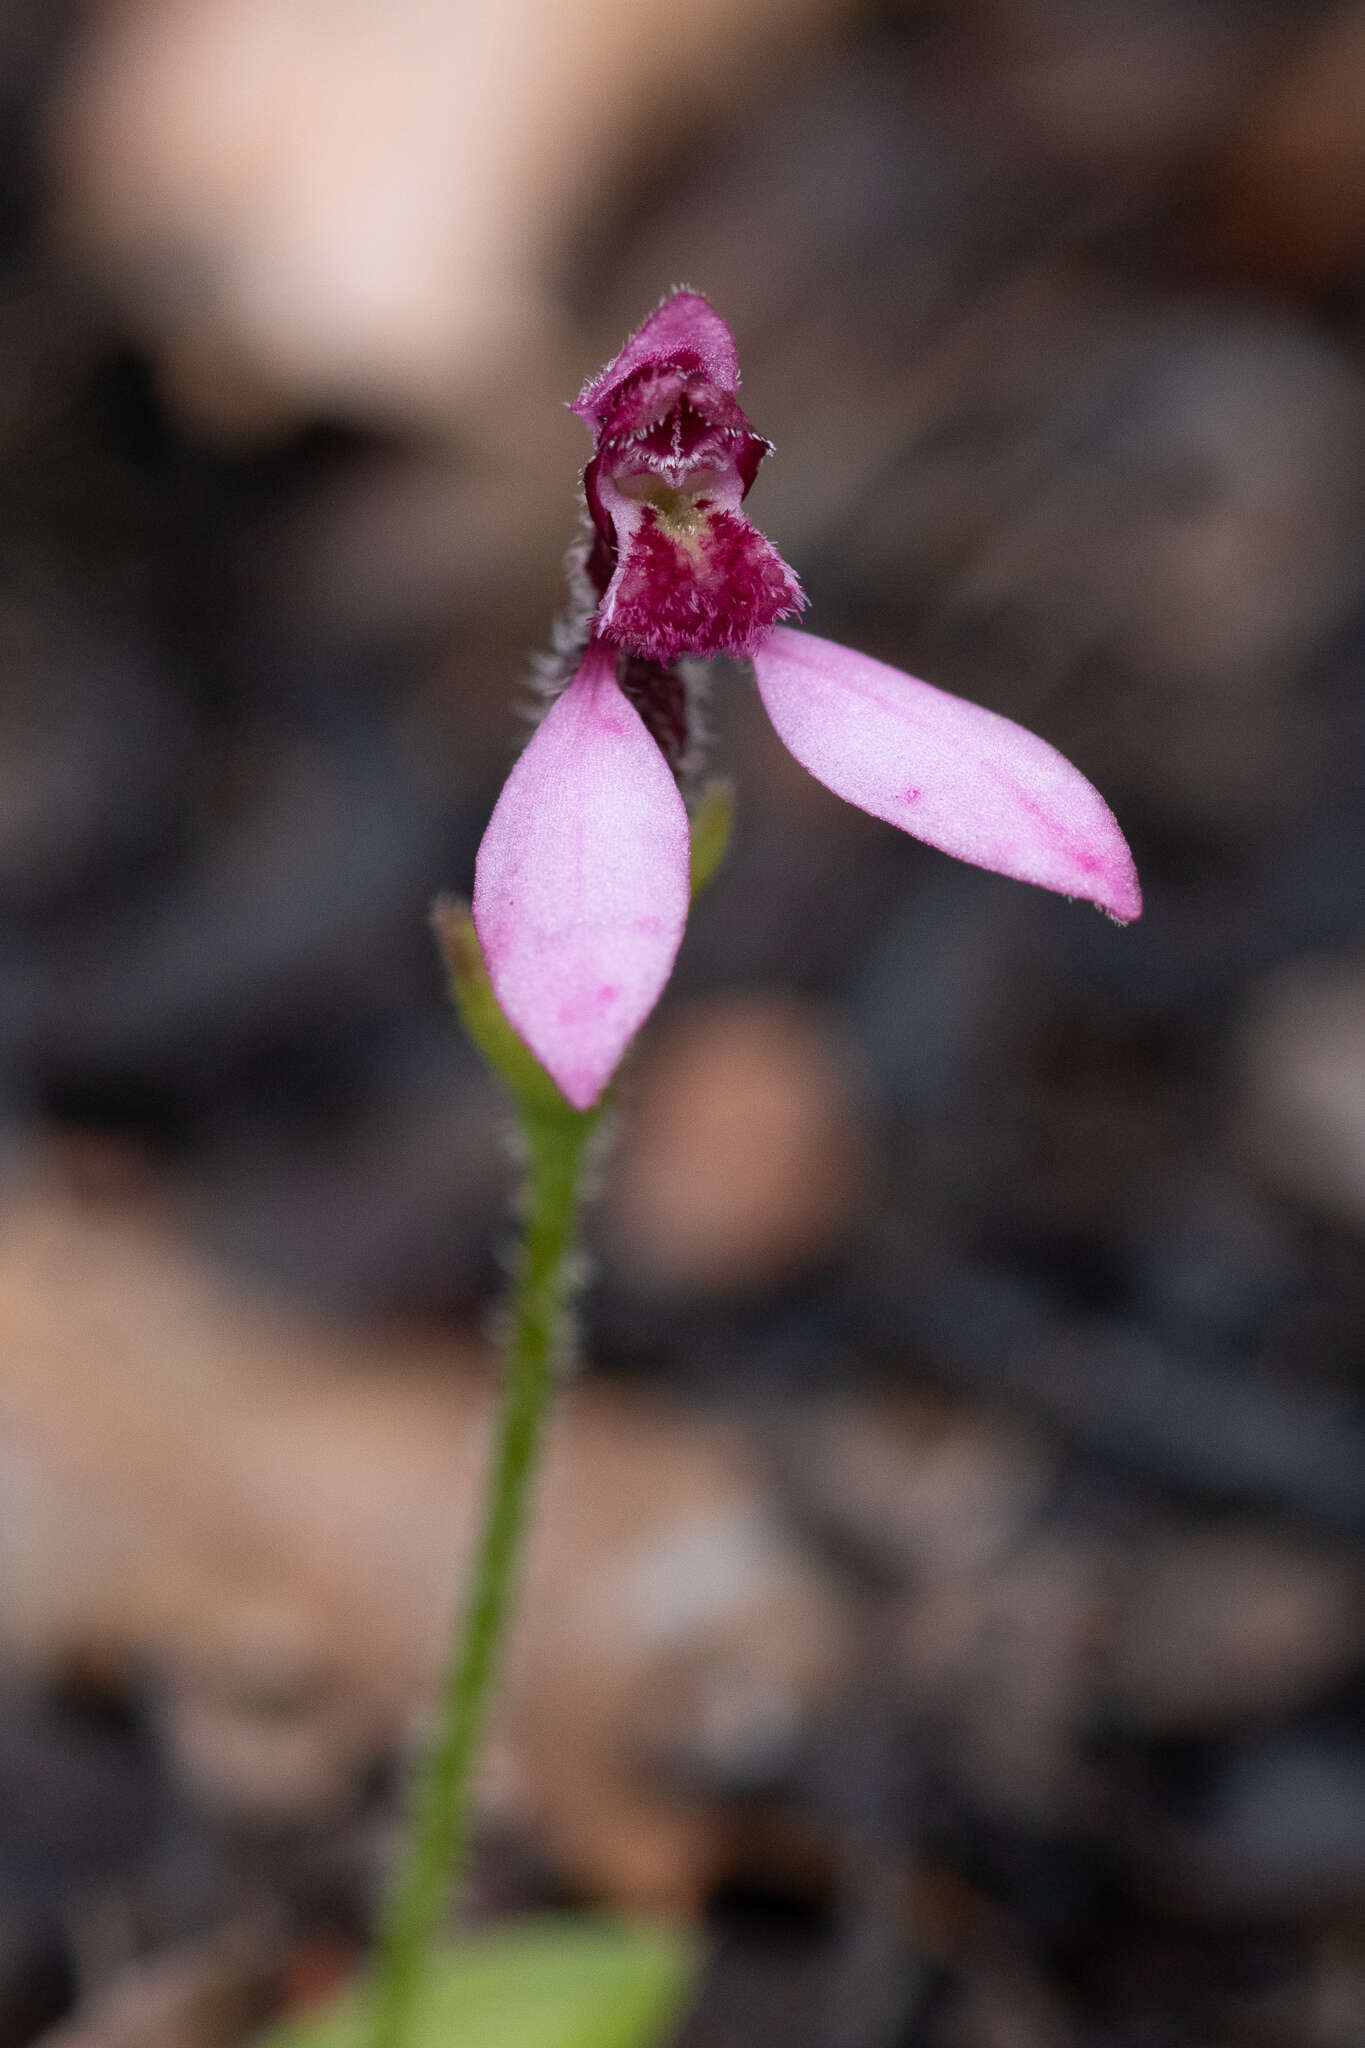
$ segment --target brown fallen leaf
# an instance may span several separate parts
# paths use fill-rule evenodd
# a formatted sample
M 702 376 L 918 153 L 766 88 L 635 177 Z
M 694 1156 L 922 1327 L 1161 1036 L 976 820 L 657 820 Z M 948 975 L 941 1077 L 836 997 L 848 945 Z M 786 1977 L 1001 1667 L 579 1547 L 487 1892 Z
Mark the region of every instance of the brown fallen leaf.
M 359 1336 L 255 1299 L 148 1220 L 51 1192 L 13 1202 L 0 1220 L 0 1454 L 19 1476 L 20 1512 L 0 1519 L 0 1567 L 11 1595 L 0 1618 L 0 1651 L 39 1670 L 97 1656 L 109 1667 L 151 1663 L 164 1678 L 167 1728 L 180 1769 L 199 1797 L 238 1815 L 317 1817 L 345 1805 L 367 1763 L 419 1725 L 433 1695 L 470 1544 L 491 1395 L 490 1355 L 481 1343 Z M 725 1815 L 666 1786 L 654 1767 L 663 1745 L 737 1754 L 787 1739 L 839 1682 L 843 1627 L 832 1594 L 771 1513 L 748 1446 L 736 1428 L 588 1382 L 569 1391 L 553 1432 L 487 1793 L 542 1830 L 550 1852 L 577 1881 L 615 1902 L 693 1910 L 727 1852 Z
M 242 1922 L 127 1967 L 67 2021 L 43 2034 L 41 2048 L 237 2048 L 269 2017 L 278 1997 L 282 1950 L 278 1935 L 262 1924 Z

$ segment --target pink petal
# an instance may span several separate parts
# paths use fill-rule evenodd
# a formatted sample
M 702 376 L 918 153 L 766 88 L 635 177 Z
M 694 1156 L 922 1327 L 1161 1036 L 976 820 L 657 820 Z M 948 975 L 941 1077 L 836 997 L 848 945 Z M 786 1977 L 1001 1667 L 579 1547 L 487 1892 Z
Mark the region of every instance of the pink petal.
M 688 910 L 689 827 L 682 799 L 663 757 L 615 680 L 616 650 L 593 642 L 574 678 L 533 736 L 504 785 L 478 854 L 472 911 L 494 989 L 507 1018 L 576 1108 L 587 1109 L 596 1100 L 669 978 Z
M 1139 917 L 1143 904 L 1132 857 L 1109 808 L 1091 784 L 1049 744 L 1011 721 L 844 647 L 783 626 L 774 628 L 754 659 L 758 689 L 779 736 L 801 765 L 838 796 L 961 859 L 1099 905 L 1124 922 Z
M 680 289 L 671 294 L 629 338 L 617 356 L 587 385 L 569 408 L 590 427 L 602 419 L 622 382 L 642 369 L 668 365 L 698 372 L 723 391 L 733 392 L 738 382 L 738 360 L 734 336 L 726 323 L 700 294 Z

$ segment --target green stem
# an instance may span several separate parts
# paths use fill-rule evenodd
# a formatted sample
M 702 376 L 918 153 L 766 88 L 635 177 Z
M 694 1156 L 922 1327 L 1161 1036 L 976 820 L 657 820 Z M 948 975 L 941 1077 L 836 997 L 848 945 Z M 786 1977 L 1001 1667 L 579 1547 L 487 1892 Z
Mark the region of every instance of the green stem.
M 377 1959 L 372 2048 L 408 2048 L 424 1973 L 447 1901 L 461 1878 L 468 1848 L 471 1780 L 514 1593 L 517 1565 L 556 1367 L 563 1353 L 571 1282 L 570 1269 L 587 1144 L 598 1118 L 566 1107 L 539 1111 L 523 1101 L 521 1113 L 529 1159 L 521 1257 L 513 1293 L 511 1326 L 490 1484 L 466 1614 L 445 1682 L 437 1737 L 419 1783 L 405 1861 L 397 1880 Z

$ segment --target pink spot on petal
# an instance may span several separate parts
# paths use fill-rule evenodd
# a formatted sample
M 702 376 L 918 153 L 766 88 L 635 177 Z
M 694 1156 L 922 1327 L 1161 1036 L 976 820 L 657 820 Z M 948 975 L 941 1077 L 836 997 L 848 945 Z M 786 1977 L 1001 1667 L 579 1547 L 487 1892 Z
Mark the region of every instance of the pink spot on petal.
M 619 984 L 601 984 L 595 987 L 578 991 L 559 1003 L 556 1013 L 557 1024 L 566 1029 L 579 1027 L 608 1012 L 621 996 Z

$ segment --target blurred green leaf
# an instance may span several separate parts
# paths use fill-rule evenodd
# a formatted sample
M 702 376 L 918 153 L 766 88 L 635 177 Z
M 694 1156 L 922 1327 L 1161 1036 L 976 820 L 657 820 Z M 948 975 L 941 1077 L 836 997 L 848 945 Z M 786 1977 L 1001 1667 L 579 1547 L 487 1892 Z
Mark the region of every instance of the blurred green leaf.
M 695 1973 L 696 1956 L 688 1941 L 666 1929 L 563 1916 L 502 1929 L 444 1950 L 433 1959 L 412 2030 L 412 2048 L 659 2048 L 679 2015 Z M 352 1992 L 320 2014 L 271 2030 L 257 2048 L 368 2048 L 366 1996 Z
M 469 906 L 459 899 L 443 895 L 434 904 L 430 919 L 446 966 L 451 993 L 467 1033 L 525 1111 L 537 1117 L 562 1118 L 576 1122 L 585 1114 L 575 1110 L 508 1022 L 493 991 Z
M 690 887 L 693 900 L 714 880 L 729 847 L 735 807 L 734 784 L 725 778 L 716 776 L 705 784 L 697 800 L 691 823 Z

